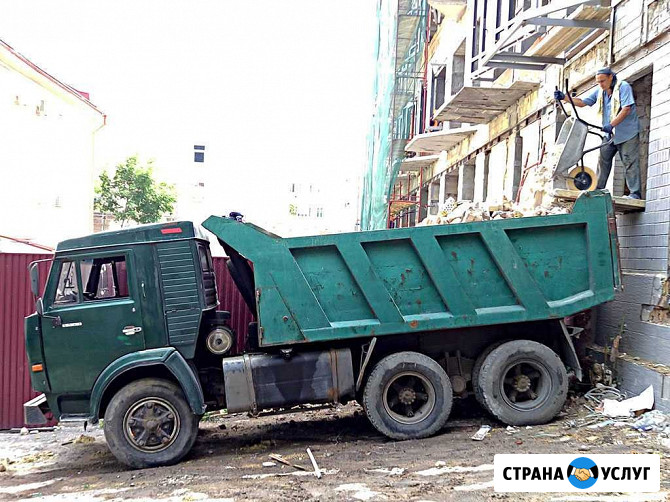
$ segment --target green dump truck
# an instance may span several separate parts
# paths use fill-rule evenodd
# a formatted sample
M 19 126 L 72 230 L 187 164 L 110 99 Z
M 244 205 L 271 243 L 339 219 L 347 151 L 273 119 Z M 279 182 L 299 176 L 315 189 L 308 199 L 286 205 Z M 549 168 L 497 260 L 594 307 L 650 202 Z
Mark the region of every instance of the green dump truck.
M 501 421 L 516 425 L 542 423 L 554 418 L 565 402 L 569 373 L 581 379 L 581 371 L 564 318 L 612 299 L 620 283 L 616 228 L 610 195 L 597 191 L 582 194 L 571 214 L 438 226 L 283 239 L 249 223 L 213 216 L 202 223 L 226 249 L 231 275 L 255 318 L 242 338 L 235 335 L 229 326 L 230 313 L 217 310 L 217 292 L 207 236 L 189 222 L 150 225 L 64 241 L 58 245 L 43 296 L 36 301 L 36 313 L 25 319 L 25 335 L 33 389 L 44 393 L 24 406 L 27 423 L 40 423 L 47 411 L 60 420 L 79 420 L 94 424 L 103 417 L 106 440 L 120 462 L 136 468 L 177 463 L 194 444 L 200 419 L 207 410 L 258 413 L 303 409 L 306 404 L 332 404 L 358 400 L 376 429 L 393 439 L 421 438 L 438 432 L 448 419 L 453 400 L 473 393 L 482 406 Z M 31 277 L 37 297 L 37 266 L 31 267 Z

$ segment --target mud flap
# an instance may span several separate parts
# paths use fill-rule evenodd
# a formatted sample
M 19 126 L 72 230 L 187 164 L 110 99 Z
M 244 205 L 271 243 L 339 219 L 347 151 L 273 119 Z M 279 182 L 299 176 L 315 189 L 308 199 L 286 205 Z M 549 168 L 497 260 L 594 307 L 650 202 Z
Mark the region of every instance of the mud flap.
M 579 334 L 584 328 L 572 327 L 567 327 L 564 320 L 560 320 L 561 331 L 563 336 L 559 337 L 559 342 L 564 363 L 574 370 L 576 378 L 581 382 L 583 377 L 582 369 L 578 359 L 574 345 L 571 337 Z

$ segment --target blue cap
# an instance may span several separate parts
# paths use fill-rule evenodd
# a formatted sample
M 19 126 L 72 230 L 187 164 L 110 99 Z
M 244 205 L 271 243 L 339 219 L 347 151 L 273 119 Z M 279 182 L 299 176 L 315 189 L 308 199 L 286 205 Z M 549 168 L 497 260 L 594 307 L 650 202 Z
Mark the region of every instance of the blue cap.
M 597 76 L 599 74 L 610 75 L 614 76 L 615 74 L 609 67 L 605 67 L 600 69 L 596 72 Z

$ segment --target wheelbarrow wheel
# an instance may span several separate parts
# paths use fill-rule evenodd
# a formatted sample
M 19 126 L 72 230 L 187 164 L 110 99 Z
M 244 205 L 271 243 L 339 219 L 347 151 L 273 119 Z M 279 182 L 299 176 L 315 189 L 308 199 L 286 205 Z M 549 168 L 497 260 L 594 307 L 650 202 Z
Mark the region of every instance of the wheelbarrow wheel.
M 548 347 L 535 341 L 525 340 L 515 340 L 504 343 L 490 352 L 482 365 L 478 378 L 478 382 L 486 408 L 498 419 L 510 425 L 530 425 L 546 423 L 556 416 L 563 406 L 567 396 L 568 378 L 564 364 L 556 353 Z
M 567 181 L 569 190 L 590 191 L 596 188 L 597 177 L 594 171 L 588 167 L 576 166 L 571 170 Z
M 453 393 L 449 378 L 443 368 L 434 359 L 422 354 L 408 351 L 393 354 L 384 358 L 375 366 L 366 383 L 363 398 L 363 406 L 370 422 L 380 432 L 390 438 L 400 440 L 422 438 L 435 434 L 443 427 L 450 413 L 453 399 Z

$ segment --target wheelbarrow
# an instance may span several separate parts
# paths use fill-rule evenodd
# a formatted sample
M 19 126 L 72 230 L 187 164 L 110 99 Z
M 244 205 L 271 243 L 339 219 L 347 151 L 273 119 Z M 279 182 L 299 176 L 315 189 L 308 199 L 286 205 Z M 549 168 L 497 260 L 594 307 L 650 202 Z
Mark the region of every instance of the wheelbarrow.
M 552 173 L 552 178 L 555 179 L 560 177 L 566 179 L 569 188 L 581 191 L 595 190 L 597 182 L 597 175 L 592 169 L 585 167 L 583 159 L 585 154 L 599 149 L 614 142 L 611 134 L 602 134 L 596 131 L 603 131 L 602 127 L 587 122 L 579 117 L 578 112 L 568 88 L 567 78 L 565 83 L 566 95 L 569 99 L 573 109 L 573 116 L 568 115 L 561 100 L 558 102 L 563 112 L 568 118 L 564 121 L 556 141 L 555 148 L 561 150 Z M 592 148 L 584 149 L 587 138 L 589 134 L 597 136 L 601 139 L 601 144 Z

